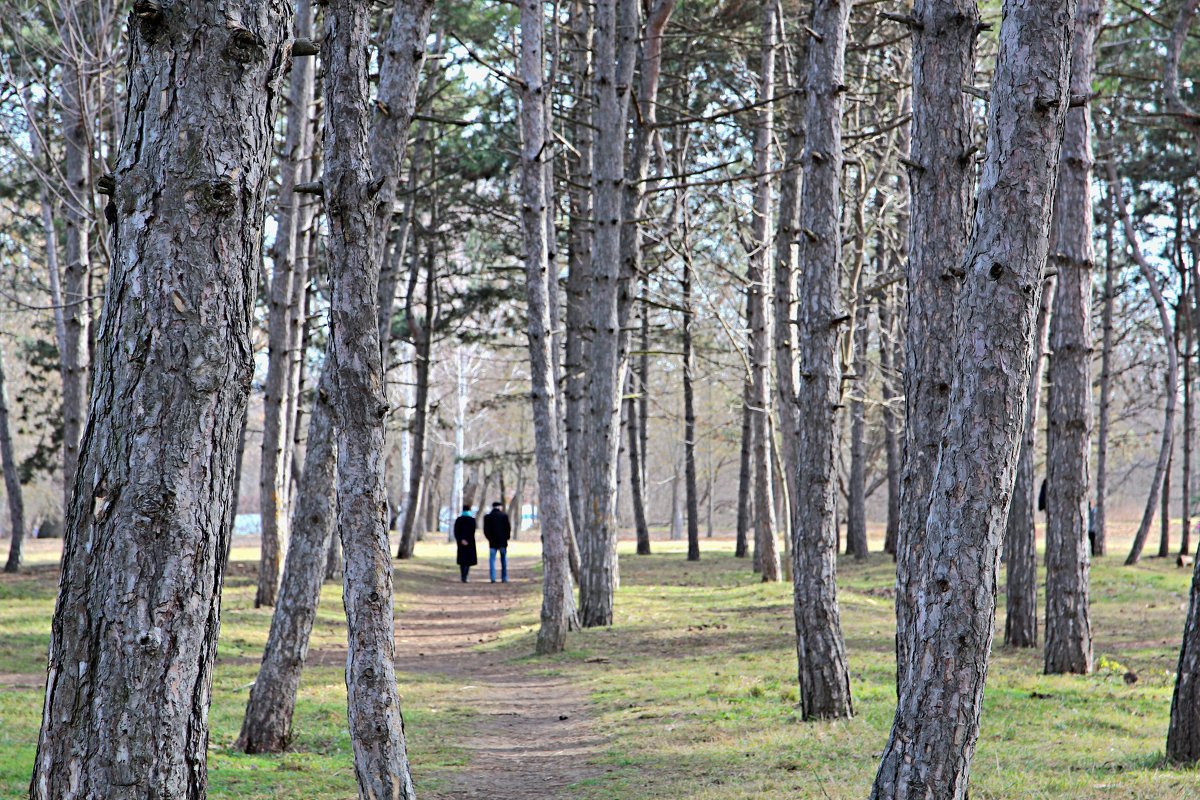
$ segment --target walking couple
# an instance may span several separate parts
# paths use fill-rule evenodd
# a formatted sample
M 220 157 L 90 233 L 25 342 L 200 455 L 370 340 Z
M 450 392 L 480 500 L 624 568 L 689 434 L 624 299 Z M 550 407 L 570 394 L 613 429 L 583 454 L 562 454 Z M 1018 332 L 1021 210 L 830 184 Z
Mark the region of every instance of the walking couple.
M 490 548 L 489 569 L 491 582 L 496 583 L 496 561 L 499 554 L 501 568 L 501 581 L 508 583 L 506 551 L 511 532 L 511 524 L 501 502 L 493 502 L 491 511 L 483 517 L 483 532 Z M 454 521 L 454 533 L 457 544 L 457 563 L 460 568 L 462 582 L 467 582 L 470 567 L 477 565 L 476 540 L 477 523 L 471 513 L 472 507 L 468 505 L 463 507 L 462 514 Z

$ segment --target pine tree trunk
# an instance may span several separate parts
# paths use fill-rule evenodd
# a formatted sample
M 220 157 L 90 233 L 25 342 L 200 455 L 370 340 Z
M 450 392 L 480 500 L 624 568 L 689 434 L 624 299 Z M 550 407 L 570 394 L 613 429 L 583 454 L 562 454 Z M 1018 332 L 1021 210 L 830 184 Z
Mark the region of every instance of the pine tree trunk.
M 1191 470 L 1192 462 L 1192 448 L 1194 436 L 1194 416 L 1192 390 L 1192 357 L 1194 346 L 1194 331 L 1192 315 L 1192 302 L 1188 290 L 1188 273 L 1184 272 L 1181 276 L 1183 281 L 1183 289 L 1180 300 L 1184 313 L 1185 347 L 1183 361 L 1183 385 L 1184 417 L 1182 451 L 1182 464 L 1180 555 L 1187 555 L 1190 550 L 1192 484 Z
M 742 558 L 748 557 L 750 546 L 748 535 L 752 527 L 752 519 L 750 497 L 754 481 L 753 470 L 753 435 L 751 401 L 752 383 L 748 377 L 743 384 L 742 422 L 740 442 L 739 477 L 737 501 L 736 526 L 735 557 Z M 762 568 L 756 564 L 753 571 L 757 572 Z
M 577 536 L 582 536 L 587 443 L 584 426 L 586 411 L 585 382 L 587 349 L 587 301 L 585 297 L 591 265 L 594 224 L 591 189 L 593 178 L 593 130 L 590 122 L 591 106 L 593 35 L 592 4 L 583 0 L 572 0 L 569 15 L 572 44 L 568 64 L 574 101 L 571 107 L 570 124 L 573 146 L 568 152 L 568 165 L 571 177 L 568 193 L 568 273 L 566 283 L 564 370 L 564 428 L 567 457 L 568 496 L 574 530 Z
M 396 2 L 386 43 L 381 48 L 380 82 L 375 115 L 370 115 L 368 93 L 370 8 L 352 0 L 329 0 L 325 13 L 327 28 L 324 47 L 326 127 L 323 188 L 329 228 L 328 249 L 331 275 L 330 334 L 326 364 L 333 372 L 332 405 L 336 419 L 338 522 L 344 556 L 343 596 L 349 630 L 346 675 L 349 723 L 360 796 L 414 798 L 394 669 L 394 625 L 391 566 L 388 539 L 384 444 L 387 407 L 377 314 L 362 314 L 377 303 L 381 262 L 396 195 L 408 127 L 412 117 L 431 6 L 430 0 Z
M 858 560 L 865 560 L 868 556 L 868 549 L 866 525 L 866 412 L 865 397 L 867 390 L 867 343 L 869 332 L 869 308 L 864 295 L 865 281 L 865 271 L 860 264 L 859 277 L 855 291 L 857 298 L 854 319 L 853 342 L 853 357 L 854 383 L 853 394 L 850 400 L 851 422 L 849 497 L 847 523 L 847 537 L 848 553 Z
M 326 564 L 336 510 L 336 456 L 334 422 L 329 404 L 333 381 L 331 371 L 324 371 L 313 403 L 302 475 L 297 491 L 291 527 L 292 535 L 268 638 L 257 677 L 251 688 L 243 723 L 236 747 L 246 753 L 279 753 L 288 746 L 292 737 L 292 722 L 300 679 L 319 602 Z
M 414 334 L 416 341 L 414 349 L 415 361 L 415 395 L 412 432 L 410 478 L 407 503 L 409 507 L 415 509 L 421 497 L 426 477 L 425 455 L 427 426 L 429 410 L 429 395 L 431 356 L 431 333 L 428 320 Z M 419 537 L 420 515 L 414 512 L 406 515 L 396 556 L 400 559 L 411 558 Z M 427 268 L 432 271 L 434 266 L 431 258 Z M 413 317 L 410 304 L 410 325 Z
M 1178 388 L 1178 356 L 1170 313 L 1154 270 L 1145 258 L 1124 201 L 1115 163 L 1110 158 L 1107 165 L 1107 176 L 1116 211 L 1123 227 L 1127 246 L 1154 301 L 1158 314 L 1167 357 L 1166 393 L 1160 450 L 1142 518 L 1130 552 L 1125 561 L 1126 565 L 1138 563 L 1157 510 L 1169 466 L 1173 440 Z
M 1116 270 L 1114 261 L 1115 237 L 1115 212 L 1112 187 L 1108 189 L 1105 201 L 1105 277 L 1103 293 L 1101 364 L 1099 387 L 1100 394 L 1097 431 L 1097 450 L 1094 523 L 1095 530 L 1091 556 L 1102 556 L 1107 554 L 1106 522 L 1107 494 L 1107 460 L 1112 386 L 1113 322 L 1116 288 Z
M 306 155 L 310 147 L 308 114 L 314 92 L 314 59 L 310 57 L 292 58 L 286 120 L 287 128 L 280 168 L 280 182 L 275 240 L 272 253 L 273 265 L 267 296 L 268 355 L 263 398 L 264 413 L 259 484 L 261 531 L 261 549 L 255 607 L 275 605 L 281 561 L 287 546 L 290 478 L 290 441 L 287 435 L 292 354 L 289 349 L 297 262 L 307 248 L 302 238 L 300 207 L 301 196 L 293 192 L 295 186 L 308 180 Z M 297 0 L 294 26 L 296 38 L 311 39 L 313 34 L 313 12 L 310 0 Z
M 1092 639 L 1089 608 L 1090 543 L 1088 539 L 1090 486 L 1088 474 L 1092 426 L 1091 327 L 1092 269 L 1095 261 L 1092 240 L 1092 158 L 1090 105 L 1068 111 L 1051 224 L 1050 254 L 1058 273 L 1050 330 L 1050 347 L 1047 442 L 1046 619 L 1044 672 L 1086 674 L 1092 670 Z M 1071 60 L 1071 94 L 1088 96 L 1091 91 L 1095 60 L 1094 48 L 1103 16 L 1103 0 L 1080 0 L 1077 8 Z
M 2 469 L 11 529 L 10 547 L 4 569 L 5 573 L 15 573 L 20 570 L 23 559 L 23 543 L 25 532 L 23 493 L 18 473 L 18 465 L 15 460 L 9 414 L 6 370 L 3 350 L 0 348 L 0 465 Z
M 894 308 L 896 292 L 890 288 L 879 305 L 879 354 L 881 377 L 881 390 L 886 464 L 887 512 L 884 552 L 895 557 L 900 509 L 900 476 L 902 456 L 899 438 L 900 421 L 895 407 L 897 396 L 896 342 L 897 333 Z
M 1052 277 L 1044 281 L 1036 319 L 1031 374 L 1026 393 L 1026 414 L 1015 473 L 1014 485 L 1004 538 L 1004 559 L 1006 566 L 1006 613 L 1004 643 L 1010 647 L 1036 648 L 1038 639 L 1037 595 L 1038 591 L 1036 536 L 1036 511 L 1037 483 L 1034 470 L 1044 361 L 1055 283 Z
M 92 188 L 92 141 L 87 109 L 92 63 L 81 43 L 65 42 L 65 66 L 63 79 L 64 175 L 66 182 L 63 215 L 65 225 L 64 254 L 66 261 L 62 284 L 63 315 L 65 336 L 61 353 L 63 436 L 64 458 L 63 469 L 64 515 L 70 506 L 87 408 L 89 350 L 87 342 L 90 319 L 87 283 L 90 271 L 90 231 L 92 224 L 89 199 Z M 76 22 L 87 21 L 97 12 L 86 3 L 70 0 L 62 11 Z
M 695 448 L 696 438 L 696 420 L 694 396 L 695 362 L 693 347 L 693 330 L 694 318 L 692 292 L 692 266 L 690 256 L 682 260 L 682 291 L 681 302 L 683 314 L 682 346 L 683 352 L 684 428 L 685 465 L 685 486 L 688 544 L 687 561 L 700 561 L 699 534 L 699 514 Z M 683 210 L 684 224 L 681 234 L 687 241 L 687 211 Z M 685 245 L 684 252 L 690 254 Z
M 1166 470 L 1163 477 L 1162 491 L 1160 498 L 1160 539 L 1158 557 L 1167 558 L 1170 554 L 1170 531 L 1171 525 L 1170 518 L 1171 478 L 1174 450 L 1174 441 L 1172 441 L 1170 451 L 1168 452 Z M 1178 318 L 1176 318 L 1176 331 L 1178 331 Z M 1178 347 L 1178 340 L 1175 345 Z
M 1006 1 L 989 107 L 988 139 L 970 245 L 957 273 L 962 279 L 943 442 L 932 475 L 927 524 L 910 558 L 909 596 L 920 600 L 902 633 L 906 638 L 895 722 L 872 790 L 872 798 L 966 798 L 970 766 L 978 736 L 988 658 L 993 636 L 999 554 L 1025 416 L 1036 315 L 1046 268 L 1051 203 L 1069 97 L 1070 45 L 1075 6 L 1074 0 Z M 940 99 L 956 104 L 962 86 L 955 82 Z M 929 86 L 914 87 L 924 112 Z M 934 19 L 918 16 L 928 32 Z
M 580 587 L 580 621 L 585 628 L 612 625 L 613 597 L 617 582 L 615 495 L 620 426 L 620 399 L 624 371 L 621 323 L 621 276 L 622 186 L 625 175 L 625 151 L 628 98 L 636 32 L 627 23 L 637 12 L 632 0 L 597 0 L 595 5 L 594 80 L 597 102 L 592 121 L 596 137 L 592 190 L 593 214 L 596 223 L 587 286 L 588 322 L 591 338 L 586 359 L 587 371 L 584 429 L 587 442 L 582 502 L 583 523 L 577 529 L 581 563 Z
M 551 212 L 546 202 L 547 174 L 543 162 L 546 145 L 546 103 L 550 101 L 545 90 L 544 17 L 542 0 L 522 0 L 520 8 L 521 142 L 521 212 L 524 247 L 533 412 L 538 490 L 538 502 L 543 552 L 543 597 L 536 649 L 540 655 L 562 652 L 568 631 L 573 627 L 574 607 L 568 557 L 569 514 L 559 435 L 559 409 L 554 371 L 553 328 L 549 299 L 550 265 L 546 218 Z
M 847 0 L 815 0 L 810 27 L 815 33 L 807 51 L 805 89 L 805 125 L 804 182 L 800 197 L 799 226 L 801 231 L 796 294 L 798 299 L 796 356 L 799 367 L 797 394 L 797 449 L 801 456 L 795 487 L 798 513 L 793 534 L 793 584 L 801 706 L 803 719 L 850 717 L 853 713 L 846 656 L 836 592 L 836 566 L 838 527 L 836 511 L 838 431 L 836 412 L 841 403 L 841 368 L 838 336 L 847 320 L 840 297 L 841 282 L 840 181 L 843 160 L 841 122 L 845 48 L 851 2 Z
M 912 52 L 913 73 L 909 179 L 910 187 L 909 259 L 906 278 L 908 314 L 904 332 L 905 360 L 903 366 L 905 409 L 904 455 L 900 483 L 900 515 L 896 541 L 897 571 L 897 684 L 902 686 L 907 662 L 907 631 L 918 609 L 911 569 L 924 549 L 924 531 L 953 375 L 956 301 L 969 228 L 975 153 L 970 98 L 961 88 L 974 84 L 976 36 L 980 18 L 975 0 L 916 0 L 913 7 Z
M 644 455 L 640 448 L 640 429 L 642 422 L 639 413 L 639 404 L 636 397 L 631 397 L 626 403 L 628 447 L 630 458 L 631 497 L 636 531 L 636 551 L 638 555 L 650 555 L 651 545 L 645 509 L 644 488 Z M 645 392 L 647 388 L 643 386 L 632 393 Z
M 796 243 L 798 234 L 799 195 L 802 182 L 802 159 L 804 147 L 804 136 L 802 122 L 802 98 L 796 91 L 791 59 L 785 57 L 782 61 L 783 85 L 792 95 L 784 106 L 786 145 L 780 179 L 779 197 L 774 246 L 774 284 L 773 303 L 775 324 L 773 328 L 775 368 L 777 386 L 776 403 L 780 432 L 781 487 L 787 495 L 784 565 L 790 570 L 791 544 L 798 509 L 794 482 L 799 470 L 800 455 L 797 451 L 795 331 L 792 323 L 795 305 Z
M 757 96 L 760 107 L 754 129 L 753 168 L 756 177 L 753 198 L 751 249 L 747 272 L 749 316 L 751 320 L 749 350 L 752 390 L 750 406 L 752 414 L 754 481 L 752 500 L 754 506 L 757 559 L 764 583 L 781 580 L 781 567 L 775 528 L 773 473 L 770 454 L 771 364 L 774 339 L 772 332 L 771 285 L 767 269 L 771 254 L 770 235 L 773 210 L 770 146 L 774 128 L 774 103 L 770 101 L 775 92 L 776 51 L 779 40 L 779 22 L 774 0 L 763 0 L 760 11 L 761 25 L 760 70 Z
M 30 797 L 204 798 L 207 786 L 208 712 L 219 622 L 220 590 L 229 542 L 236 451 L 252 375 L 251 316 L 259 266 L 274 112 L 286 47 L 287 12 L 283 3 L 250 3 L 235 22 L 223 2 L 175 4 L 134 21 L 129 43 L 128 111 L 107 214 L 113 222 L 113 258 L 94 378 L 92 414 L 82 442 L 80 464 L 67 520 L 60 590 L 52 630 L 44 712 Z

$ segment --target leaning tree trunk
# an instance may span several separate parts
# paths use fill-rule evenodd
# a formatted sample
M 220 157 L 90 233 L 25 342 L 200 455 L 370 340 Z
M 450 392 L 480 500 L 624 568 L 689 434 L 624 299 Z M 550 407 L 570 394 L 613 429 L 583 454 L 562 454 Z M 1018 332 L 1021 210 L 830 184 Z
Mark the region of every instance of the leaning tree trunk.
M 793 570 L 794 606 L 802 715 L 804 719 L 849 717 L 853 714 L 847 662 L 836 592 L 836 564 L 838 529 L 836 512 L 838 431 L 835 411 L 841 404 L 841 372 L 839 330 L 847 320 L 841 301 L 840 179 L 843 161 L 841 122 L 845 48 L 851 3 L 847 0 L 815 0 L 806 63 L 804 183 L 800 195 L 799 225 L 801 232 L 797 287 L 797 449 L 802 455 L 794 488 L 799 510 L 793 532 Z
M 1037 597 L 1038 589 L 1036 538 L 1036 498 L 1035 461 L 1043 368 L 1054 289 L 1054 278 L 1046 278 L 1037 312 L 1031 371 L 1026 397 L 1026 413 L 1015 473 L 1014 485 L 1004 539 L 1004 559 L 1006 566 L 1006 613 L 1004 643 L 1009 646 L 1023 648 L 1037 647 L 1038 637 Z
M 963 280 L 957 311 L 958 328 L 942 446 L 933 474 L 921 546 L 910 560 L 911 596 L 919 599 L 907 629 L 895 722 L 872 790 L 872 798 L 966 798 L 970 766 L 978 738 L 985 677 L 993 635 L 999 554 L 1025 415 L 1036 315 L 1046 268 L 1051 205 L 1066 114 L 1069 103 L 1070 45 L 1075 6 L 1074 0 L 1006 0 L 999 38 L 999 49 L 989 108 L 988 139 L 970 247 L 957 272 Z M 957 104 L 957 83 L 943 99 Z
M 773 473 L 770 438 L 772 335 L 771 281 L 767 269 L 771 254 L 770 231 L 773 204 L 770 148 L 774 124 L 774 104 L 776 57 L 779 39 L 779 21 L 774 0 L 763 0 L 761 4 L 761 60 L 757 98 L 762 105 L 754 128 L 753 169 L 756 176 L 753 199 L 751 250 L 747 273 L 748 297 L 748 316 L 751 320 L 749 350 L 752 395 L 751 399 L 754 476 L 752 502 L 754 507 L 756 556 L 764 583 L 781 580 L 781 566 L 775 527 Z
M 896 544 L 897 578 L 897 684 L 902 686 L 907 662 L 907 630 L 918 609 L 911 567 L 924 549 L 924 529 L 941 441 L 954 366 L 955 307 L 968 233 L 975 151 L 970 98 L 962 88 L 974 84 L 975 42 L 980 20 L 976 0 L 915 0 L 912 13 L 912 119 L 908 168 L 910 188 L 910 217 L 904 364 L 905 432 L 900 489 L 900 513 Z
M 261 525 L 261 553 L 254 607 L 274 606 L 278 589 L 280 564 L 287 544 L 290 477 L 290 446 L 287 414 L 290 407 L 291 325 L 296 297 L 293 284 L 297 262 L 307 247 L 303 241 L 299 209 L 302 196 L 294 192 L 295 185 L 306 180 L 307 152 L 311 146 L 308 135 L 309 111 L 314 92 L 314 58 L 298 57 L 292 60 L 284 149 L 280 164 L 280 182 L 275 240 L 272 253 L 273 265 L 267 296 L 267 329 L 268 355 L 263 397 L 264 412 L 259 481 L 259 501 Z M 313 27 L 313 10 L 311 0 L 297 0 L 294 29 L 298 38 L 311 41 Z
M 649 555 L 652 551 L 645 508 L 644 455 L 641 450 L 640 429 L 643 421 L 640 417 L 639 399 L 635 396 L 626 400 L 627 425 L 626 423 L 627 443 L 630 459 L 631 499 L 636 531 L 636 554 L 641 555 Z M 635 394 L 648 390 L 643 385 L 630 393 Z
M 1115 209 L 1111 187 L 1106 194 L 1105 225 L 1105 279 L 1103 293 L 1101 367 L 1099 386 L 1100 393 L 1097 432 L 1097 450 L 1094 523 L 1093 557 L 1107 555 L 1106 521 L 1107 493 L 1107 462 L 1112 381 L 1113 321 L 1116 287 L 1116 270 L 1114 260 Z
M 5 573 L 14 573 L 19 571 L 23 560 L 23 544 L 25 529 L 23 495 L 18 473 L 18 466 L 15 460 L 9 414 L 7 383 L 3 350 L 0 348 L 0 461 L 9 511 L 11 532 L 10 547 L 4 569 Z
M 343 595 L 349 631 L 346 673 L 349 724 L 360 797 L 414 798 L 395 674 L 392 570 L 389 551 L 384 448 L 387 407 L 377 314 L 362 313 L 377 303 L 381 262 L 396 195 L 407 132 L 414 108 L 432 0 L 400 0 L 394 7 L 389 34 L 381 55 L 379 87 L 374 116 L 368 111 L 370 7 L 354 0 L 330 0 L 325 9 L 327 28 L 324 47 L 326 128 L 323 187 L 329 230 L 328 248 L 331 280 L 330 331 L 326 364 L 333 372 L 332 406 L 337 420 L 337 521 L 344 553 Z
M 568 559 L 569 512 L 560 438 L 558 393 L 555 376 L 549 281 L 553 279 L 550 269 L 547 217 L 551 212 L 547 202 L 547 171 L 544 166 L 546 147 L 546 108 L 545 59 L 543 47 L 545 21 L 542 0 L 523 0 L 520 8 L 521 136 L 521 214 L 526 267 L 526 290 L 528 305 L 528 330 L 540 525 L 543 548 L 543 597 L 536 649 L 539 654 L 559 653 L 564 649 L 567 633 L 574 625 L 574 607 Z
M 430 321 L 427 316 L 426 321 L 413 332 L 417 340 L 414 347 L 415 367 L 415 398 L 413 414 L 413 427 L 411 441 L 411 460 L 407 501 L 407 507 L 415 511 L 405 516 L 396 558 L 405 559 L 412 557 L 419 535 L 420 519 L 415 510 L 427 482 L 425 458 L 426 439 L 429 405 L 429 394 L 431 359 L 431 338 Z M 408 306 L 410 325 L 413 319 L 411 302 Z M 431 271 L 434 267 L 431 258 L 428 267 Z
M 129 46 L 128 111 L 115 173 L 100 187 L 113 193 L 106 213 L 113 222 L 112 263 L 94 376 L 93 400 L 67 523 L 59 594 L 53 623 L 43 717 L 30 797 L 204 798 L 207 786 L 208 714 L 219 624 L 220 590 L 229 542 L 236 451 L 253 370 L 251 332 L 275 108 L 286 49 L 287 10 L 282 2 L 247 2 L 233 19 L 225 3 L 148 4 L 133 22 Z
M 313 402 L 302 476 L 298 486 L 291 527 L 292 537 L 287 552 L 281 584 L 261 665 L 251 689 L 241 730 L 235 747 L 246 753 L 281 753 L 290 743 L 298 688 L 326 569 L 326 554 L 333 531 L 336 487 L 336 458 L 334 421 L 329 404 L 333 383 L 331 371 L 324 371 Z
M 1139 560 L 1156 513 L 1169 464 L 1173 441 L 1174 425 L 1178 388 L 1178 358 L 1170 312 L 1153 268 L 1143 255 L 1137 235 L 1126 207 L 1114 161 L 1110 158 L 1107 164 L 1107 177 L 1117 213 L 1122 225 L 1128 247 L 1151 294 L 1157 309 L 1167 356 L 1166 395 L 1160 449 L 1146 504 L 1126 565 L 1134 564 Z
M 1092 237 L 1092 158 L 1090 106 L 1085 104 L 1068 112 L 1052 215 L 1050 253 L 1058 273 L 1050 330 L 1050 347 L 1047 442 L 1046 617 L 1044 672 L 1086 674 L 1092 670 L 1092 638 L 1089 608 L 1090 543 L 1088 539 L 1090 486 L 1088 476 L 1092 427 L 1091 326 L 1092 271 L 1094 260 Z M 1094 49 L 1103 17 L 1103 0 L 1080 0 L 1077 8 L 1071 60 L 1070 92 L 1077 97 L 1090 95 L 1095 61 Z

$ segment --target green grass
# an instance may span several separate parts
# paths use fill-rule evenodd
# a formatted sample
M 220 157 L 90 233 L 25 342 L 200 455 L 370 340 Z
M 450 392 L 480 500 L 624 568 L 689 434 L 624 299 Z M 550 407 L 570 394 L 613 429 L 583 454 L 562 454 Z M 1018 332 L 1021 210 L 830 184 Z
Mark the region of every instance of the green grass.
M 607 740 L 594 776 L 574 789 L 571 796 L 587 800 L 798 798 L 865 798 L 886 739 L 894 706 L 892 564 L 879 554 L 863 565 L 844 559 L 839 566 L 840 599 L 857 715 L 850 721 L 810 724 L 799 720 L 790 588 L 757 583 L 746 562 L 729 557 L 729 542 L 707 542 L 699 564 L 683 561 L 683 542 L 655 542 L 656 555 L 635 558 L 623 542 L 616 626 L 571 635 L 568 652 L 546 660 L 531 656 L 539 600 L 531 594 L 506 618 L 501 638 L 482 646 L 535 670 L 567 676 L 591 693 L 593 729 Z M 1156 559 L 1127 569 L 1116 554 L 1093 565 L 1093 623 L 1098 670 L 1088 677 L 1042 676 L 1040 650 L 1013 651 L 996 644 L 992 657 L 981 738 L 972 769 L 972 798 L 1188 798 L 1200 795 L 1200 771 L 1163 767 L 1161 758 L 1190 571 Z M 213 798 L 353 798 L 354 792 L 342 672 L 335 664 L 306 670 L 296 714 L 296 745 L 283 756 L 246 756 L 231 749 L 269 623 L 269 610 L 253 610 L 252 552 L 238 551 L 225 588 L 222 637 L 213 695 L 210 782 Z M 445 705 L 450 679 L 402 674 L 400 678 L 416 782 L 423 795 L 437 794 L 468 756 L 454 744 L 475 725 L 473 709 Z M 41 674 L 55 589 L 53 571 L 39 567 L 32 575 L 0 578 L 0 675 Z M 42 686 L 35 680 L 29 687 L 0 691 L 0 798 L 20 797 L 27 784 L 40 717 Z M 449 547 L 422 543 L 416 559 L 398 570 L 397 602 L 400 616 L 424 577 L 453 569 Z M 312 650 L 345 648 L 339 587 L 327 586 L 314 632 Z M 536 553 L 533 544 L 518 543 L 514 555 Z M 1131 686 L 1123 678 L 1131 669 L 1140 679 Z M 1003 629 L 1003 597 L 997 626 Z

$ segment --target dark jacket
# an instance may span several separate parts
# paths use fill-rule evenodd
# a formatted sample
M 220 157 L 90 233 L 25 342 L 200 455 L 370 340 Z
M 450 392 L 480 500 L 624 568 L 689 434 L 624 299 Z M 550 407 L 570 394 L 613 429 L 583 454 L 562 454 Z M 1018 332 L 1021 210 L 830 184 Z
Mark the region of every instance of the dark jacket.
M 454 523 L 454 533 L 457 546 L 456 564 L 463 566 L 473 566 L 478 563 L 477 558 L 475 537 L 477 526 L 476 520 L 471 516 L 464 514 L 458 517 Z
M 484 534 L 491 548 L 498 549 L 506 547 L 511 536 L 511 526 L 508 515 L 501 509 L 495 508 L 483 517 Z

